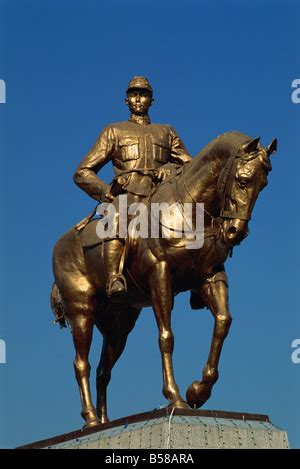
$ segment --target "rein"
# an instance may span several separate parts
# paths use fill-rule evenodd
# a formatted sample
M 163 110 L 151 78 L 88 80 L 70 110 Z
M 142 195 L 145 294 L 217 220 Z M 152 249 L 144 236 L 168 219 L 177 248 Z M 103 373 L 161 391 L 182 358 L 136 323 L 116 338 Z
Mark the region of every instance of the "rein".
M 220 227 L 221 225 L 218 218 L 225 219 L 237 219 L 247 221 L 251 218 L 246 216 L 241 212 L 232 212 L 225 210 L 226 202 L 228 194 L 229 182 L 231 181 L 232 177 L 231 173 L 235 162 L 237 159 L 241 158 L 241 155 L 232 155 L 228 160 L 224 168 L 221 173 L 217 184 L 218 190 L 221 195 L 221 204 L 220 213 L 218 217 L 214 217 L 210 212 L 203 208 L 204 212 L 210 217 L 212 228 L 214 224 L 216 220 Z M 198 203 L 194 198 L 190 192 L 185 180 L 183 172 L 182 177 L 183 184 L 189 196 L 194 203 Z M 178 195 L 178 189 L 177 192 Z
M 219 226 L 220 227 L 221 225 L 218 219 L 221 217 L 214 217 L 203 207 L 203 211 L 210 217 L 211 221 L 211 225 L 212 229 L 214 226 L 214 222 L 217 221 L 217 223 Z M 187 186 L 184 178 L 182 178 L 183 182 L 183 184 L 187 192 L 191 199 L 194 203 L 197 203 L 190 192 Z M 177 184 L 177 180 L 176 182 L 176 189 L 178 195 Z M 182 204 L 182 202 L 180 199 L 180 203 Z

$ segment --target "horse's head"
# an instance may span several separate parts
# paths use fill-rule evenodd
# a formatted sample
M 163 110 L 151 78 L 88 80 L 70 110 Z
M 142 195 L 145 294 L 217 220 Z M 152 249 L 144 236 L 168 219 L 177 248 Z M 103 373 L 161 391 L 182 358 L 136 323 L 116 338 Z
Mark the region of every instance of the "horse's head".
M 259 193 L 267 184 L 267 177 L 268 173 L 271 169 L 270 155 L 276 152 L 277 146 L 276 138 L 268 147 L 264 148 L 259 143 L 259 137 L 245 143 L 241 146 L 236 155 L 230 157 L 220 175 L 218 182 L 218 187 L 221 204 L 221 210 L 220 215 L 223 220 L 222 226 L 223 230 L 223 238 L 227 245 L 232 246 L 240 243 L 248 234 L 248 221 L 250 220 L 252 211 Z

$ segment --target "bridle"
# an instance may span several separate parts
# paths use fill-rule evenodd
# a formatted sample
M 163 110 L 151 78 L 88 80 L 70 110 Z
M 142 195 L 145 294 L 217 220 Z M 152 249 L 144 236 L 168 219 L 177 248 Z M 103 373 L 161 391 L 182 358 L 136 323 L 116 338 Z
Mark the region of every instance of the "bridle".
M 244 154 L 240 153 L 233 155 L 227 160 L 226 164 L 221 173 L 219 177 L 217 185 L 218 191 L 221 196 L 221 205 L 220 212 L 219 216 L 215 217 L 209 213 L 205 208 L 204 211 L 210 218 L 213 226 L 216 220 L 220 226 L 219 219 L 225 220 L 226 219 L 236 219 L 245 221 L 249 221 L 251 217 L 240 211 L 236 212 L 225 210 L 227 199 L 230 195 L 229 190 L 231 187 L 231 183 L 235 176 L 232 174 L 232 170 L 235 165 L 235 162 L 239 159 L 243 159 L 248 161 L 257 157 L 257 150 L 254 154 L 250 155 L 246 158 Z M 192 195 L 189 190 L 184 177 L 183 173 L 182 175 L 183 184 L 189 196 L 194 203 L 198 203 L 197 202 Z
M 232 170 L 236 161 L 244 155 L 238 154 L 230 157 L 226 163 L 226 164 L 220 175 L 217 185 L 219 194 L 221 194 L 222 199 L 221 200 L 220 218 L 224 219 L 236 219 L 245 221 L 249 221 L 251 217 L 247 215 L 240 211 L 236 212 L 232 212 L 225 210 L 227 198 L 230 196 L 229 189 L 232 185 L 232 182 L 235 176 L 232 174 Z

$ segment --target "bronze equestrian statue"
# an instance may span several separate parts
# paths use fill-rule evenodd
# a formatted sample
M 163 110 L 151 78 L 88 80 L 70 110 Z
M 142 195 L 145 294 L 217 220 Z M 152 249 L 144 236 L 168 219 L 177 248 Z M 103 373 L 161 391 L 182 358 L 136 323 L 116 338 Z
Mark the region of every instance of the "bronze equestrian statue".
M 145 200 L 147 204 L 166 202 L 170 204 L 191 204 L 195 211 L 198 203 L 204 204 L 204 242 L 202 246 L 193 250 L 186 248 L 190 242 L 185 236 L 168 238 L 136 237 L 130 232 L 116 262 L 121 262 L 126 289 L 121 295 L 108 294 L 107 285 L 111 271 L 106 268 L 105 244 L 113 241 L 104 241 L 94 236 L 98 220 L 89 219 L 83 224 L 74 226 L 56 243 L 53 256 L 53 268 L 55 280 L 51 294 L 51 305 L 57 320 L 63 327 L 67 321 L 72 332 L 76 354 L 74 362 L 75 374 L 79 387 L 82 406 L 81 414 L 87 427 L 108 422 L 106 399 L 107 387 L 111 377 L 112 368 L 124 350 L 128 334 L 133 328 L 142 308 L 152 305 L 157 322 L 163 370 L 163 394 L 173 408 L 201 407 L 210 397 L 213 386 L 218 378 L 218 364 L 223 344 L 231 323 L 231 317 L 228 306 L 228 284 L 224 264 L 233 247 L 241 242 L 248 234 L 248 222 L 260 191 L 266 186 L 268 173 L 271 169 L 270 155 L 276 151 L 277 145 L 276 139 L 265 149 L 259 142 L 259 138 L 253 139 L 240 132 L 228 132 L 213 140 L 189 163 L 172 167 L 168 161 L 173 161 L 166 156 L 166 171 L 159 184 L 151 181 Z M 174 377 L 172 358 L 174 339 L 171 327 L 171 317 L 174 295 L 191 290 L 191 308 L 209 308 L 213 314 L 215 322 L 209 355 L 200 381 L 195 381 L 188 387 L 185 401 L 180 393 Z M 89 379 L 91 369 L 88 359 L 94 324 L 103 335 L 103 344 L 101 357 L 97 372 L 97 409 L 92 404 Z M 110 193 L 106 187 L 103 192 Z

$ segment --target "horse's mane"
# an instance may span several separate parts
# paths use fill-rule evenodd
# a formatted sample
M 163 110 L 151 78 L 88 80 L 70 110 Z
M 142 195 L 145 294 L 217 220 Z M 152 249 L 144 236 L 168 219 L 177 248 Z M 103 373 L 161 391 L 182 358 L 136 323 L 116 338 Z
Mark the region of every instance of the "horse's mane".
M 233 155 L 237 153 L 238 149 L 247 141 L 251 140 L 251 138 L 245 134 L 237 131 L 232 131 L 221 134 L 213 140 L 207 145 L 196 155 L 190 165 L 197 164 L 198 169 L 210 162 L 218 160 L 218 161 L 223 161 L 225 165 L 228 158 Z
M 231 131 L 220 135 L 213 140 L 200 151 L 187 166 L 182 173 L 179 180 L 183 177 L 186 182 L 193 181 L 195 183 L 190 182 L 190 190 L 193 194 L 194 190 L 199 191 L 199 183 L 202 188 L 202 196 L 204 201 L 211 197 L 216 186 L 215 182 L 225 165 L 227 161 L 231 156 L 236 155 L 239 149 L 243 144 L 252 138 L 238 131 Z M 195 186 L 196 182 L 195 181 L 195 175 L 197 175 L 197 189 Z
M 212 198 L 216 187 L 216 180 L 230 157 L 236 155 L 243 144 L 252 139 L 245 134 L 237 131 L 230 131 L 220 135 L 207 144 L 185 167 L 181 167 L 176 171 L 177 175 L 177 188 L 181 200 L 185 200 L 186 184 L 189 184 L 190 193 L 199 193 L 199 188 L 203 201 L 208 200 Z M 159 186 L 151 201 L 172 200 L 172 196 L 170 192 L 170 186 L 169 182 L 175 182 L 173 174 Z

